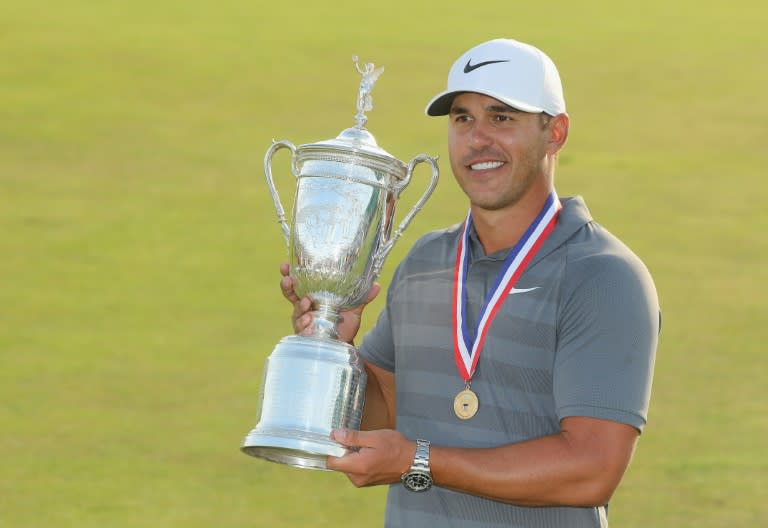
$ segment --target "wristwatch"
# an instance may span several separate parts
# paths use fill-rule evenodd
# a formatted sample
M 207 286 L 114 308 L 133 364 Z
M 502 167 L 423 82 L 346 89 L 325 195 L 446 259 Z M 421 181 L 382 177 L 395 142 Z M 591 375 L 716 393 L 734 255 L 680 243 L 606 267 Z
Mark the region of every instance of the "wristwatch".
M 429 490 L 433 483 L 429 462 L 430 442 L 426 440 L 418 439 L 414 461 L 409 470 L 401 476 L 401 481 L 406 489 L 413 492 L 423 492 Z

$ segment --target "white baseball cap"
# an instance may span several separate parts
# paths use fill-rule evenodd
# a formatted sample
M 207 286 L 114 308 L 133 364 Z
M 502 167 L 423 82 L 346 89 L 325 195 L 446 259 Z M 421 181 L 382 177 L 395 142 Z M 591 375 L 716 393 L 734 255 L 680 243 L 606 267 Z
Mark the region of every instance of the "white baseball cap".
M 514 108 L 526 112 L 537 113 L 544 112 L 553 116 L 566 112 L 560 76 L 554 63 L 548 56 L 536 47 L 511 39 L 495 39 L 476 46 L 465 53 L 453 64 L 449 73 L 447 90 L 440 93 L 429 102 L 426 108 L 427 115 L 433 116 L 448 115 L 454 97 L 463 92 L 475 92 L 495 98 Z

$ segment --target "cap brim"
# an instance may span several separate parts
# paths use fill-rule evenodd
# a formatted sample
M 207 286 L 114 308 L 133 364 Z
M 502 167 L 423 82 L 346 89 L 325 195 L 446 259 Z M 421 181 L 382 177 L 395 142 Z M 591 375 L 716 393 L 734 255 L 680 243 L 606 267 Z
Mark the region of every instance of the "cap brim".
M 439 94 L 432 99 L 427 105 L 425 111 L 428 116 L 441 116 L 449 114 L 451 105 L 454 98 L 461 92 L 451 91 L 447 91 Z
M 458 94 L 470 92 L 482 94 L 496 99 L 514 108 L 524 112 L 535 113 L 545 112 L 543 108 L 537 107 L 504 97 L 489 91 L 482 91 L 475 89 L 469 89 L 463 90 L 460 89 L 456 90 L 445 91 L 440 93 L 431 100 L 427 105 L 425 111 L 428 116 L 440 116 L 449 115 L 453 100 Z

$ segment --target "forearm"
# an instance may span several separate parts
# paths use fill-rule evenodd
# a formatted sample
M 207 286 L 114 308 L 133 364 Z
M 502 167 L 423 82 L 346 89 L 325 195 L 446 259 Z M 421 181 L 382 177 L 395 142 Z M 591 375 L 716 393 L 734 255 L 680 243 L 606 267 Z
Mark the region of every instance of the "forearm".
M 365 366 L 367 375 L 367 382 L 365 396 L 365 401 L 361 425 L 361 430 L 395 429 L 395 403 L 394 376 L 390 373 L 367 362 Z
M 599 420 L 572 418 L 563 423 L 577 426 L 574 433 L 566 425 L 560 433 L 520 443 L 485 449 L 467 449 L 433 446 L 431 457 L 433 476 L 437 485 L 474 495 L 525 506 L 599 506 L 607 503 L 620 481 L 631 458 L 637 434 L 631 427 L 620 424 L 593 423 Z

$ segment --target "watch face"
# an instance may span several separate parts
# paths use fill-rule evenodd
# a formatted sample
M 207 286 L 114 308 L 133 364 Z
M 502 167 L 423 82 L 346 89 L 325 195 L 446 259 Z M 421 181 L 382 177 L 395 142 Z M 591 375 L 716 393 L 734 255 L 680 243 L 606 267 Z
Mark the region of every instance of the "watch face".
M 428 474 L 420 472 L 410 472 L 404 476 L 403 483 L 408 490 L 416 492 L 427 491 L 432 485 L 432 479 Z

